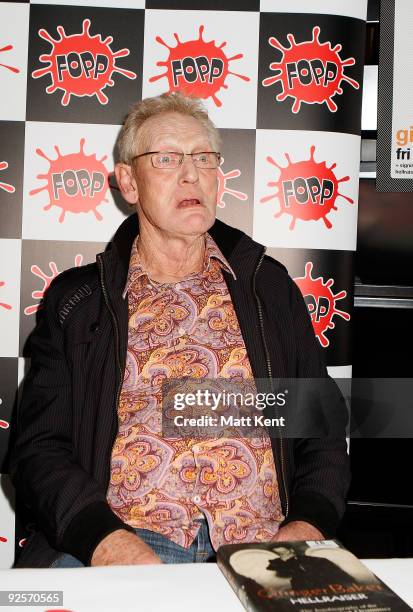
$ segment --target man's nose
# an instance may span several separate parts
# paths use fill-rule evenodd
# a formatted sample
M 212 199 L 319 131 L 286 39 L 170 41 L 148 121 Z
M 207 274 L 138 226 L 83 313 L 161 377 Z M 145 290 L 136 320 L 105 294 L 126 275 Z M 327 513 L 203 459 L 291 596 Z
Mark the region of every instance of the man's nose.
M 184 155 L 183 161 L 179 168 L 180 176 L 180 180 L 187 182 L 195 182 L 199 180 L 199 175 L 198 168 L 196 167 L 192 158 L 190 155 Z

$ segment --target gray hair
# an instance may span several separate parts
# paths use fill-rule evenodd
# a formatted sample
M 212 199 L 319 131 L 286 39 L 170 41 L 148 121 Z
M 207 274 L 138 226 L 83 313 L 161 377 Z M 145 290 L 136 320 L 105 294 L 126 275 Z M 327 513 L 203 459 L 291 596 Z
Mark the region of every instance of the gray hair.
M 209 117 L 204 105 L 200 99 L 185 96 L 178 92 L 172 92 L 149 98 L 143 99 L 132 106 L 126 117 L 117 140 L 117 145 L 119 156 L 119 161 L 130 165 L 133 158 L 137 153 L 137 149 L 144 138 L 141 129 L 144 124 L 149 118 L 165 113 L 175 112 L 192 117 L 199 121 L 207 131 L 208 137 L 211 145 L 215 151 L 220 151 L 221 139 L 217 129 Z

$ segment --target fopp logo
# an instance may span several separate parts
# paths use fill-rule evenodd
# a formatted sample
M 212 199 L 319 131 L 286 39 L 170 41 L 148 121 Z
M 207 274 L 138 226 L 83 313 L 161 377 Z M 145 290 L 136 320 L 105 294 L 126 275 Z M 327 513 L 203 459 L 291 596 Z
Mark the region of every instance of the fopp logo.
M 16 67 L 12 66 L 6 64 L 0 63 L 0 67 L 5 68 L 15 74 L 17 74 L 21 71 Z M 6 52 L 11 50 L 14 48 L 13 45 L 9 44 L 0 49 L 0 53 Z
M 0 429 L 8 429 L 10 425 L 9 422 L 2 419 L 0 419 Z M 0 406 L 2 405 L 3 401 L 0 397 Z
M 49 196 L 49 202 L 42 210 L 48 210 L 53 206 L 61 207 L 62 211 L 59 217 L 60 224 L 64 221 L 66 212 L 79 213 L 93 212 L 97 220 L 101 221 L 103 217 L 97 210 L 97 206 L 108 201 L 105 197 L 108 187 L 108 172 L 103 163 L 107 158 L 106 154 L 98 161 L 96 154 L 86 155 L 84 151 L 85 138 L 81 138 L 80 143 L 80 148 L 79 152 L 62 155 L 57 145 L 55 145 L 57 159 L 51 159 L 40 149 L 36 149 L 36 153 L 50 163 L 49 171 L 45 174 L 38 174 L 37 179 L 46 179 L 46 184 L 30 191 L 30 195 L 34 195 L 42 191 L 47 191 Z
M 0 181 L 0 188 L 9 193 L 13 193 L 15 192 L 15 188 L 13 185 L 6 183 Z M 8 163 L 5 161 L 1 161 L 0 164 L 0 171 L 8 168 Z
M 164 77 L 169 81 L 169 91 L 179 91 L 188 96 L 198 97 L 204 99 L 211 97 L 218 108 L 223 104 L 215 95 L 221 88 L 227 89 L 225 82 L 228 75 L 236 76 L 245 81 L 250 81 L 249 77 L 229 71 L 229 62 L 242 58 L 244 54 L 240 53 L 228 58 L 223 51 L 226 41 L 219 46 L 213 41 L 206 42 L 203 38 L 204 27 L 202 24 L 199 29 L 199 38 L 185 42 L 180 41 L 177 33 L 173 34 L 178 44 L 174 47 L 167 45 L 161 37 L 157 36 L 156 41 L 167 48 L 170 54 L 166 61 L 158 61 L 156 66 L 166 66 L 166 71 L 159 75 L 152 76 L 148 82 L 154 82 Z
M 43 287 L 39 290 L 34 290 L 31 295 L 33 299 L 41 300 L 37 303 L 29 306 L 24 309 L 24 314 L 29 316 L 37 312 L 42 306 L 41 302 L 53 279 L 57 277 L 60 273 L 54 260 L 49 262 L 49 267 L 51 274 L 49 275 L 42 271 L 40 267 L 35 264 L 31 266 L 31 272 L 43 281 Z M 75 267 L 78 267 L 82 265 L 83 257 L 80 253 L 75 256 Z
M 309 160 L 293 162 L 289 155 L 285 153 L 288 164 L 285 168 L 281 166 L 269 155 L 266 160 L 281 172 L 277 182 L 271 181 L 266 184 L 270 187 L 276 188 L 276 192 L 259 200 L 264 203 L 272 199 L 278 198 L 280 205 L 280 211 L 273 216 L 277 218 L 284 214 L 291 215 L 292 219 L 289 228 L 293 231 L 297 219 L 305 221 L 322 219 L 327 228 L 331 229 L 332 225 L 326 215 L 332 210 L 337 210 L 335 203 L 338 196 L 345 198 L 350 204 L 355 203 L 352 199 L 339 192 L 339 183 L 348 181 L 350 177 L 346 176 L 338 180 L 333 171 L 336 166 L 334 162 L 329 168 L 325 162 L 316 162 L 314 158 L 315 146 L 311 146 Z
M 36 530 L 36 524 L 37 523 L 31 522 L 25 525 L 25 531 L 28 532 L 28 535 L 18 541 L 18 545 L 21 549 L 22 548 L 26 545 L 28 539 Z
M 228 188 L 227 184 L 230 179 L 237 178 L 241 175 L 241 171 L 238 169 L 234 169 L 225 173 L 223 172 L 222 167 L 224 162 L 224 158 L 222 158 L 222 163 L 218 170 L 217 178 L 218 182 L 217 199 L 217 206 L 221 208 L 225 208 L 225 203 L 223 199 L 224 195 L 227 194 L 231 195 L 239 200 L 244 201 L 248 199 L 247 194 L 239 191 Z
M 279 40 L 274 37 L 269 37 L 269 45 L 282 52 L 282 58 L 280 62 L 274 62 L 270 64 L 270 69 L 278 74 L 265 78 L 262 82 L 263 86 L 270 86 L 277 82 L 281 82 L 282 90 L 276 97 L 276 101 L 282 101 L 289 97 L 293 98 L 294 102 L 292 109 L 292 113 L 298 113 L 302 103 L 309 104 L 321 104 L 325 103 L 331 112 L 336 112 L 338 108 L 333 98 L 336 94 L 343 94 L 341 84 L 344 80 L 357 90 L 360 86 L 357 81 L 344 74 L 345 67 L 354 65 L 356 60 L 352 57 L 342 60 L 339 53 L 342 49 L 342 45 L 338 44 L 332 47 L 331 42 L 319 43 L 320 27 L 316 25 L 312 31 L 312 40 L 300 43 L 296 42 L 293 34 L 289 33 L 287 37 L 291 47 L 284 47 Z
M 78 97 L 95 96 L 102 105 L 108 104 L 108 98 L 103 91 L 106 87 L 114 85 L 113 74 L 118 73 L 130 79 L 135 79 L 137 75 L 133 72 L 119 67 L 116 63 L 117 58 L 128 56 L 130 51 L 126 48 L 113 52 L 110 46 L 114 39 L 110 35 L 103 40 L 100 34 L 92 36 L 88 33 L 92 22 L 87 18 L 83 22 L 83 28 L 80 34 L 67 35 L 62 25 L 57 26 L 57 31 L 61 38 L 55 39 L 44 29 L 39 30 L 38 35 L 51 44 L 52 49 L 49 55 L 44 54 L 39 57 L 40 61 L 48 65 L 32 72 L 32 78 L 40 78 L 50 73 L 52 83 L 45 89 L 49 95 L 59 89 L 64 92 L 61 102 L 64 107 L 68 105 L 72 95 Z
M 348 322 L 351 317 L 347 312 L 339 310 L 336 306 L 337 302 L 347 296 L 347 292 L 343 290 L 334 295 L 331 288 L 335 281 L 331 278 L 324 282 L 322 277 L 312 278 L 313 263 L 308 261 L 305 265 L 305 273 L 304 277 L 293 278 L 300 290 L 303 296 L 310 315 L 315 333 L 322 347 L 328 347 L 330 342 L 326 335 L 327 330 L 335 328 L 335 324 L 332 319 L 336 314 Z

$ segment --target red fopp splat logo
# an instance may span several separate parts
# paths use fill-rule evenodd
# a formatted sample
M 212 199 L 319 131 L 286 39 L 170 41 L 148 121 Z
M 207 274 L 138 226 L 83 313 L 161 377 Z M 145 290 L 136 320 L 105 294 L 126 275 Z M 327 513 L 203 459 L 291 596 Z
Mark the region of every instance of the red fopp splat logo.
M 34 290 L 31 295 L 33 299 L 41 300 L 37 303 L 29 306 L 24 309 L 24 315 L 31 315 L 37 312 L 41 307 L 41 301 L 43 298 L 53 279 L 57 277 L 60 273 L 54 260 L 49 262 L 49 267 L 51 274 L 49 275 L 42 271 L 38 265 L 31 265 L 31 272 L 43 282 L 43 287 L 39 290 Z M 83 257 L 80 253 L 75 256 L 75 266 L 78 267 L 82 265 Z
M 6 183 L 0 181 L 0 188 L 9 193 L 13 193 L 15 192 L 15 188 L 13 185 Z M 8 168 L 8 163 L 5 161 L 1 161 L 0 164 L 0 171 Z
M 0 429 L 8 429 L 9 427 L 9 423 L 7 421 L 0 419 Z M 0 397 L 0 406 L 2 405 L 3 401 Z
M 13 73 L 18 74 L 21 70 L 16 67 L 12 66 L 6 64 L 0 63 L 0 67 L 5 68 Z M 9 51 L 13 49 L 13 45 L 10 44 L 0 48 L 0 53 Z
M 50 162 L 49 171 L 45 174 L 39 174 L 36 178 L 47 180 L 45 185 L 30 191 L 30 195 L 34 195 L 42 191 L 47 191 L 49 195 L 49 203 L 43 209 L 48 210 L 53 206 L 61 207 L 62 211 L 59 217 L 59 223 L 63 222 L 67 212 L 78 213 L 84 213 L 93 212 L 97 220 L 101 221 L 103 217 L 97 210 L 97 206 L 108 201 L 105 197 L 108 187 L 108 172 L 103 163 L 107 158 L 106 154 L 98 161 L 96 154 L 86 155 L 84 151 L 85 138 L 81 138 L 80 143 L 80 150 L 76 153 L 62 155 L 59 148 L 55 146 L 57 158 L 53 160 L 47 157 L 41 149 L 36 149 L 36 154 Z
M 57 26 L 57 31 L 61 38 L 55 39 L 44 29 L 39 30 L 39 36 L 51 44 L 52 49 L 49 55 L 43 54 L 38 58 L 48 66 L 32 71 L 32 78 L 40 78 L 47 74 L 51 75 L 52 83 L 45 89 L 49 95 L 59 89 L 64 92 L 61 102 L 63 106 L 68 105 L 72 95 L 77 97 L 96 96 L 99 102 L 104 105 L 108 103 L 108 98 L 103 90 L 108 86 L 114 86 L 113 75 L 118 73 L 130 79 L 136 79 L 136 73 L 119 67 L 116 63 L 117 58 L 128 56 L 130 51 L 126 48 L 113 52 L 110 46 L 114 39 L 110 35 L 103 40 L 100 34 L 91 36 L 89 32 L 91 21 L 86 18 L 83 22 L 83 28 L 80 34 L 67 35 L 62 25 Z
M 298 113 L 302 103 L 309 104 L 321 104 L 325 103 L 331 112 L 336 112 L 338 108 L 332 97 L 343 92 L 341 85 L 344 80 L 357 90 L 360 86 L 357 81 L 344 74 L 344 68 L 355 64 L 355 59 L 351 57 L 345 60 L 341 59 L 339 53 L 342 49 L 342 45 L 338 44 L 333 47 L 330 42 L 319 43 L 320 27 L 315 25 L 312 32 L 312 40 L 300 43 L 296 42 L 293 34 L 289 33 L 287 37 L 291 47 L 284 47 L 276 37 L 269 37 L 269 44 L 276 49 L 281 51 L 283 56 L 280 62 L 274 62 L 270 64 L 270 69 L 278 73 L 274 76 L 268 77 L 262 81 L 263 86 L 270 86 L 280 81 L 283 90 L 276 97 L 276 101 L 282 101 L 289 97 L 293 98 L 294 102 L 292 109 L 292 113 Z
M 228 188 L 227 184 L 230 179 L 237 178 L 241 175 L 241 171 L 237 169 L 232 170 L 226 173 L 223 172 L 221 165 L 218 169 L 217 179 L 218 181 L 217 202 L 217 206 L 221 208 L 225 208 L 225 203 L 223 199 L 224 195 L 228 194 L 233 196 L 239 200 L 244 201 L 248 199 L 247 194 L 239 191 Z M 222 158 L 222 165 L 224 163 L 224 158 Z
M 12 306 L 8 304 L 0 302 L 0 307 L 5 309 L 7 310 L 11 310 L 12 308 Z M 4 286 L 5 284 L 5 282 L 1 281 L 0 282 L 0 287 Z
M 179 91 L 188 96 L 198 97 L 204 99 L 211 97 L 218 107 L 222 106 L 222 102 L 217 98 L 216 94 L 221 88 L 229 89 L 225 82 L 228 75 L 233 75 L 245 81 L 250 81 L 249 77 L 229 71 L 229 62 L 242 58 L 242 53 L 227 58 L 223 50 L 226 44 L 224 41 L 219 47 L 212 41 L 206 42 L 202 37 L 205 26 L 201 25 L 199 29 L 199 38 L 185 42 L 181 42 L 177 33 L 173 34 L 178 44 L 174 47 L 167 45 L 161 37 L 157 36 L 155 40 L 169 50 L 169 56 L 167 60 L 157 62 L 157 66 L 166 66 L 166 71 L 162 74 L 151 77 L 148 82 L 154 82 L 164 77 L 169 81 L 169 91 Z
M 310 148 L 310 159 L 293 163 L 289 155 L 285 153 L 288 164 L 285 168 L 281 166 L 269 155 L 266 160 L 281 172 L 277 182 L 270 181 L 267 185 L 276 189 L 276 193 L 263 197 L 260 201 L 264 203 L 277 197 L 281 207 L 279 212 L 273 215 L 277 218 L 284 214 L 291 215 L 290 230 L 294 229 L 297 218 L 304 221 L 323 219 L 325 226 L 330 230 L 332 226 L 326 215 L 332 210 L 337 210 L 335 204 L 337 197 L 344 197 L 350 204 L 355 203 L 352 199 L 339 192 L 339 183 L 348 181 L 350 177 L 346 176 L 338 180 L 333 171 L 336 166 L 335 162 L 328 168 L 325 161 L 317 163 L 314 158 L 315 146 Z
M 330 329 L 334 329 L 335 325 L 332 319 L 336 315 L 341 316 L 344 320 L 349 321 L 351 317 L 347 312 L 339 310 L 336 306 L 337 302 L 347 296 L 347 292 L 343 290 L 334 295 L 331 288 L 335 281 L 331 278 L 324 282 L 322 277 L 312 278 L 313 262 L 307 262 L 305 266 L 305 277 L 293 278 L 304 297 L 312 322 L 315 333 L 322 347 L 327 348 L 330 342 L 325 333 Z
M 18 547 L 23 548 L 26 544 L 28 539 L 36 530 L 36 523 L 31 522 L 25 525 L 25 529 L 28 533 L 27 537 L 21 538 L 18 542 Z

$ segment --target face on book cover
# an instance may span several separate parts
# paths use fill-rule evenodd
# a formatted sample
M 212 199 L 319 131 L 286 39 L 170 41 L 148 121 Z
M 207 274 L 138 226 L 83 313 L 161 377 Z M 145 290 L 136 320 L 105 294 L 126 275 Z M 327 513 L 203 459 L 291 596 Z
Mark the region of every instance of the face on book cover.
M 291 550 L 286 547 L 275 547 L 271 550 L 277 554 L 282 561 L 285 561 L 294 557 L 295 553 Z
M 139 216 L 140 225 L 148 224 L 170 235 L 196 236 L 205 233 L 213 225 L 216 213 L 217 195 L 217 169 L 203 169 L 195 166 L 191 157 L 185 156 L 182 163 L 177 168 L 163 169 L 153 167 L 151 156 L 147 155 L 134 160 L 130 170 L 129 185 L 121 190 L 123 195 L 128 202 L 135 205 Z M 142 126 L 141 134 L 146 149 L 135 153 L 140 154 L 150 151 L 179 152 L 190 153 L 214 150 L 205 128 L 197 119 L 174 112 L 168 112 L 149 118 Z

